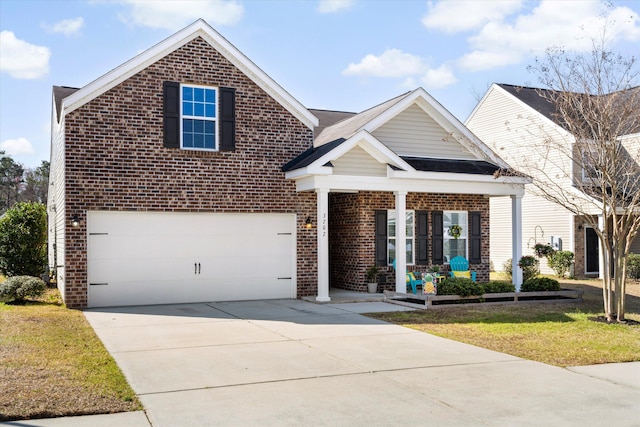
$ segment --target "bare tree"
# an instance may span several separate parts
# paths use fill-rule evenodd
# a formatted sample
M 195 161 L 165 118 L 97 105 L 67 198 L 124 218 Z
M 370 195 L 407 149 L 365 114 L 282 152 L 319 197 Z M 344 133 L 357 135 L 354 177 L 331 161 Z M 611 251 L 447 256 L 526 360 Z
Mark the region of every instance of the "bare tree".
M 640 227 L 640 88 L 638 84 L 639 69 L 635 58 L 614 53 L 606 49 L 605 36 L 602 40 L 594 41 L 592 51 L 587 54 L 579 54 L 556 48 L 547 50 L 546 55 L 529 68 L 548 89 L 538 91 L 539 96 L 552 105 L 551 119 L 564 130 L 553 135 L 545 135 L 542 145 L 530 148 L 537 151 L 544 162 L 528 165 L 536 191 L 546 199 L 559 205 L 578 216 L 595 230 L 603 250 L 603 291 L 604 309 L 607 321 L 623 321 L 625 317 L 625 304 L 627 256 Z

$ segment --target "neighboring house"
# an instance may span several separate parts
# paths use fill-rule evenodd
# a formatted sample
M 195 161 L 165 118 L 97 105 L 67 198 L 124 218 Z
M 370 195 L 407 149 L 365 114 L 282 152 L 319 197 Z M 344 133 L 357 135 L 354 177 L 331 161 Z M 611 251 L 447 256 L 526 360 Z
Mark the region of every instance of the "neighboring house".
M 437 264 L 445 268 L 452 255 L 467 256 L 481 281 L 489 278 L 489 199 L 495 196 L 511 197 L 514 217 L 518 219 L 526 179 L 511 175 L 509 166 L 422 89 L 406 93 L 360 114 L 307 109 L 201 19 L 82 88 L 54 87 L 49 211 L 50 262 L 66 305 L 78 307 L 288 298 L 316 295 L 317 301 L 329 301 L 329 286 L 366 291 L 365 271 L 373 262 L 383 266 L 383 288 L 405 292 L 405 271 Z M 450 238 L 445 231 L 453 224 L 463 225 L 460 239 Z M 391 267 L 396 247 L 406 248 L 394 273 Z M 512 251 L 518 255 L 522 249 L 515 243 Z M 514 233 L 521 232 L 516 219 Z
M 554 106 L 541 95 L 545 90 L 504 84 L 493 84 L 466 120 L 465 125 L 511 165 L 528 173 L 543 173 L 527 171 L 525 165 L 545 165 L 542 169 L 548 177 L 566 177 L 556 179 L 566 188 L 575 191 L 581 186 L 575 184 L 574 179 L 585 179 L 587 171 L 581 170 L 566 157 L 552 149 L 543 156 L 535 147 L 553 147 L 553 144 L 544 144 L 550 138 L 571 148 L 574 143 L 574 137 L 556 122 Z M 533 254 L 533 246 L 537 243 L 551 244 L 554 248 L 575 252 L 574 274 L 578 277 L 598 277 L 602 269 L 599 241 L 594 229 L 585 222 L 583 217 L 576 216 L 567 210 L 545 199 L 529 186 L 523 199 L 522 226 L 522 243 L 526 254 Z M 505 262 L 511 257 L 510 207 L 499 199 L 491 199 L 491 262 L 494 270 L 501 271 Z M 624 135 L 620 140 L 632 158 L 640 158 L 640 134 Z M 640 236 L 633 241 L 632 252 L 640 253 Z M 541 266 L 542 273 L 554 273 L 543 260 Z M 595 210 L 592 215 L 599 215 Z

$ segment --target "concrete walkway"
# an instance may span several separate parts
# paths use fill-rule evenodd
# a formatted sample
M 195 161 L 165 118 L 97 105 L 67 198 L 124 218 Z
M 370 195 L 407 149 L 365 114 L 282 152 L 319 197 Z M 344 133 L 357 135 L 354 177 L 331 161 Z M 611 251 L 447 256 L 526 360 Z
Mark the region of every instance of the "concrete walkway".
M 137 307 L 87 310 L 85 315 L 123 371 L 145 407 L 145 412 L 13 422 L 4 425 L 21 426 L 68 426 L 75 427 L 113 425 L 129 427 L 248 425 L 377 425 L 516 426 L 599 426 L 603 425 L 640 426 L 640 363 L 565 369 L 525 360 L 374 320 L 358 314 L 362 312 L 407 310 L 403 307 L 381 302 L 318 304 L 297 300 L 241 302 Z

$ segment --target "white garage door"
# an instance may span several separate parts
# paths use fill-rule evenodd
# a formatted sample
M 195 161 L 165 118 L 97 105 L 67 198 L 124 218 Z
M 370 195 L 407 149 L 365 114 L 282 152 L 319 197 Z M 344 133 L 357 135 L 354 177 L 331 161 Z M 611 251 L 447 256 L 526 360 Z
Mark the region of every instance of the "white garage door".
M 295 283 L 296 257 L 295 214 L 236 214 L 117 212 L 88 212 L 88 307 L 195 302 L 295 298 Z

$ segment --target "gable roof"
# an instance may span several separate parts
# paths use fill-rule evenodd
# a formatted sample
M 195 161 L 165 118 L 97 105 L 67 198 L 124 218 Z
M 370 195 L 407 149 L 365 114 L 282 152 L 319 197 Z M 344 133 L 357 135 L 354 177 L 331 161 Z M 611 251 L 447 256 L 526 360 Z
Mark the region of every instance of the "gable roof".
M 542 92 L 549 92 L 549 90 L 505 84 L 495 84 L 499 87 L 549 119 L 555 123 L 557 122 L 556 118 L 557 112 L 555 105 L 539 94 Z
M 339 122 L 354 116 L 358 113 L 348 112 L 327 110 L 313 109 L 308 110 L 317 117 L 320 123 L 315 127 L 314 132 L 314 138 L 321 134 L 326 127 L 331 126 Z
M 325 144 L 341 139 L 348 139 L 359 132 L 364 131 L 371 133 L 413 105 L 417 105 L 441 127 L 453 137 L 451 138 L 459 143 L 479 160 L 491 163 L 502 169 L 511 169 L 509 165 L 471 132 L 457 119 L 422 88 L 418 88 L 400 95 L 362 112 L 351 116 L 347 116 L 342 120 L 332 125 L 325 127 L 320 134 L 315 137 L 314 146 L 319 147 Z
M 247 57 L 202 19 L 198 20 L 159 43 L 124 63 L 80 89 L 66 97 L 61 103 L 65 113 L 71 112 L 114 87 L 165 56 L 198 37 L 200 37 L 208 43 L 262 89 L 277 101 L 292 114 L 308 127 L 312 129 L 318 125 L 318 119 L 308 110 Z
M 313 147 L 307 150 L 282 167 L 282 171 L 296 174 L 315 173 L 327 167 L 327 172 L 333 166 L 332 161 L 336 160 L 357 146 L 361 148 L 377 161 L 387 165 L 397 170 L 411 170 L 411 166 L 407 162 L 397 155 L 366 130 L 362 130 L 348 139 L 341 138 L 318 147 Z
M 341 138 L 348 138 L 364 128 L 369 123 L 375 118 L 395 104 L 400 100 L 407 96 L 410 92 L 403 94 L 357 114 L 353 115 L 327 127 L 319 134 L 315 136 L 314 146 L 319 146 L 328 142 Z
M 554 103 L 545 97 L 544 94 L 553 94 L 555 91 L 548 89 L 527 87 L 505 84 L 494 84 L 553 122 L 555 124 L 561 127 L 565 128 Z M 638 94 L 640 91 L 640 87 L 634 87 L 622 92 L 617 92 L 599 96 L 608 97 L 622 93 L 623 97 L 619 98 L 619 102 L 623 103 L 628 102 L 637 102 Z M 627 127 L 628 134 L 632 134 L 640 132 L 640 122 L 636 120 L 635 122 L 631 123 Z

